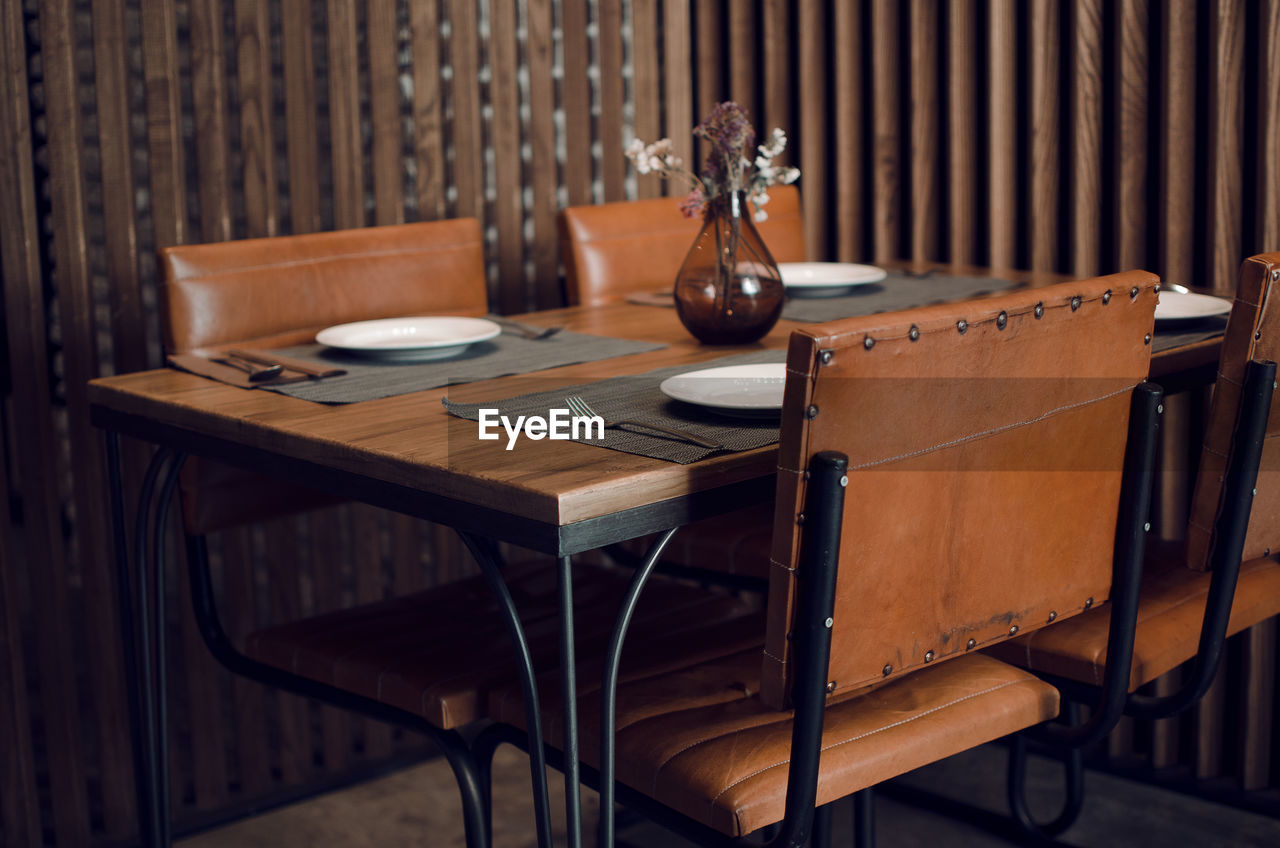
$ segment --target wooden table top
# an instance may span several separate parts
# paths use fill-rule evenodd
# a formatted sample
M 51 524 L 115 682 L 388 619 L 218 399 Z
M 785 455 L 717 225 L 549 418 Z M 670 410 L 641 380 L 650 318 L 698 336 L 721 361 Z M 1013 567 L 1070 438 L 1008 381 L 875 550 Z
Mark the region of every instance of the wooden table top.
M 530 323 L 561 325 L 572 331 L 665 343 L 666 349 L 515 376 L 346 405 L 317 404 L 268 391 L 250 391 L 168 368 L 98 379 L 89 386 L 93 423 L 115 432 L 270 473 L 426 518 L 485 531 L 496 537 L 552 552 L 566 553 L 626 538 L 772 496 L 776 447 L 718 456 L 686 466 L 572 442 L 522 439 L 508 452 L 505 441 L 478 441 L 476 423 L 448 415 L 440 402 L 446 391 L 452 401 L 475 402 L 718 358 L 749 350 L 784 347 L 795 322 L 781 321 L 760 344 L 741 347 L 702 347 L 682 328 L 673 309 L 616 303 L 597 307 L 573 307 L 521 316 Z M 1183 368 L 1216 358 L 1216 344 L 1191 352 L 1180 348 L 1155 357 Z M 616 517 L 629 512 L 647 517 L 622 527 Z M 576 525 L 581 531 L 570 541 L 561 530 Z

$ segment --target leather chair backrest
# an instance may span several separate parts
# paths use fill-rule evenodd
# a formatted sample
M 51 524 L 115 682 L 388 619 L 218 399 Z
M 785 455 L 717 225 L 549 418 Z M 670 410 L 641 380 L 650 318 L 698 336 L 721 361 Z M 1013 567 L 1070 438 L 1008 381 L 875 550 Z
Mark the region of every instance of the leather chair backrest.
M 458 219 L 393 226 L 174 247 L 161 250 L 163 336 L 170 353 L 240 345 L 270 347 L 311 342 L 317 329 L 351 321 L 420 314 L 484 315 L 487 303 L 482 233 L 476 219 Z M 180 484 L 185 531 L 197 535 L 336 503 L 332 496 L 193 456 L 184 466 Z
M 790 653 L 806 483 L 803 471 L 815 453 L 833 449 L 849 456 L 829 675 L 837 695 L 864 688 L 1080 612 L 1108 597 L 1132 389 L 1148 375 L 1158 279 L 1146 272 L 1130 272 L 984 299 L 830 322 L 793 332 L 788 352 L 762 693 L 775 707 L 785 705 L 793 666 Z
M 1251 360 L 1280 361 L 1280 307 L 1269 296 L 1280 291 L 1280 252 L 1254 256 L 1242 263 L 1236 294 L 1219 360 L 1219 368 L 1207 422 L 1189 520 L 1187 542 L 1187 566 L 1201 571 L 1209 568 L 1213 542 L 1212 532 L 1222 507 L 1223 483 L 1247 363 Z M 1245 561 L 1280 552 L 1280 405 L 1273 401 L 1243 555 Z
M 325 326 L 352 321 L 419 314 L 485 314 L 487 304 L 482 234 L 476 219 L 452 220 L 166 248 L 159 252 L 165 301 L 162 316 L 166 348 L 170 352 L 184 352 L 234 343 L 271 345 L 305 341 Z
M 701 218 L 686 218 L 678 208 L 678 198 L 666 197 L 635 201 L 627 201 L 565 208 L 558 217 L 562 257 L 566 273 L 566 292 L 569 304 L 595 305 L 634 292 L 656 290 L 674 285 L 675 278 L 702 225 Z M 793 186 L 775 186 L 769 190 L 768 219 L 755 224 L 775 262 L 803 261 L 806 257 L 799 191 Z

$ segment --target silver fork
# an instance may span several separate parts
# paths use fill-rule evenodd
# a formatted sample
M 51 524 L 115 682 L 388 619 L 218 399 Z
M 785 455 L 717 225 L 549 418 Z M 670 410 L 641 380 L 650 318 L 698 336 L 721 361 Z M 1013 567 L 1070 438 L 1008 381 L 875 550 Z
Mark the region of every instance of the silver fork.
M 723 445 L 712 442 L 688 432 L 677 429 L 635 420 L 610 420 L 599 415 L 579 396 L 566 396 L 564 402 L 575 416 L 590 418 L 602 418 L 604 428 L 613 429 L 625 426 L 641 428 L 659 432 L 677 439 L 710 449 L 715 450 L 723 449 Z
M 553 326 L 549 327 L 530 325 L 498 316 L 489 316 L 488 319 L 517 335 L 529 340 L 539 340 L 548 338 L 560 332 L 564 328 L 560 326 Z

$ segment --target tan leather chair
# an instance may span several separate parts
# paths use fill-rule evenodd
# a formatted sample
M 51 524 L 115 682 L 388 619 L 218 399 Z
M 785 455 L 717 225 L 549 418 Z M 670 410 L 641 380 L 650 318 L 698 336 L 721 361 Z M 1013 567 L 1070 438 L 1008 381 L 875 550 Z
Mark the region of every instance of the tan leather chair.
M 767 621 L 749 643 L 740 623 L 680 639 L 686 650 L 704 640 L 732 650 L 714 659 L 686 663 L 654 646 L 642 646 L 624 663 L 616 710 L 619 799 L 656 815 L 686 835 L 740 836 L 783 821 L 777 844 L 802 844 L 813 809 L 930 762 L 1055 717 L 1059 693 L 1049 684 L 978 650 L 1082 612 L 1112 589 L 1113 561 L 1123 561 L 1123 593 L 1136 594 L 1146 477 L 1125 471 L 1130 440 L 1151 457 L 1159 391 L 1143 382 L 1148 370 L 1157 280 L 1150 274 L 1134 272 L 975 301 L 844 320 L 803 328 L 792 335 L 783 413 Z M 493 718 L 519 725 L 518 694 L 509 689 L 490 702 Z M 592 736 L 582 737 L 582 758 L 595 766 L 601 754 Z M 579 716 L 595 716 L 595 705 L 582 705 Z
M 701 226 L 700 218 L 685 218 L 678 208 L 678 198 L 667 197 L 633 201 L 625 201 L 565 208 L 558 217 L 562 257 L 566 273 L 566 293 L 569 304 L 595 305 L 639 291 L 650 291 L 673 286 L 678 271 Z M 776 186 L 770 189 L 770 201 L 765 208 L 769 217 L 756 225 L 775 262 L 804 261 L 804 234 L 799 193 L 795 186 Z
M 1228 461 L 1241 449 L 1235 437 L 1245 416 L 1242 399 L 1249 362 L 1280 359 L 1280 308 L 1269 295 L 1280 293 L 1280 252 L 1254 256 L 1243 263 L 1220 359 L 1219 372 L 1208 418 L 1185 544 L 1153 546 L 1144 568 L 1134 650 L 1128 688 L 1130 693 L 1184 663 L 1195 660 L 1195 668 L 1179 691 L 1160 699 L 1131 694 L 1125 711 L 1143 718 L 1167 717 L 1188 707 L 1204 693 L 1216 672 L 1224 639 L 1280 613 L 1280 484 L 1280 411 L 1272 406 L 1251 513 L 1246 506 L 1247 536 L 1232 542 L 1224 521 L 1232 497 L 1246 496 L 1255 483 L 1246 477 L 1236 483 L 1243 491 L 1228 491 Z M 1058 680 L 1062 689 L 1077 699 L 1088 697 L 1107 663 L 1107 606 L 1103 605 L 1065 623 L 994 647 L 993 655 Z M 1064 812 L 1049 825 L 1036 825 L 1026 817 L 1023 826 L 1049 834 L 1060 833 L 1076 819 L 1082 797 L 1078 758 L 1068 760 L 1068 786 L 1073 788 Z M 1020 820 L 1026 815 L 1018 779 L 1011 780 L 1011 799 Z M 1215 560 L 1220 573 L 1205 572 Z M 1243 560 L 1236 577 L 1229 567 Z M 1274 391 L 1269 380 L 1263 395 Z

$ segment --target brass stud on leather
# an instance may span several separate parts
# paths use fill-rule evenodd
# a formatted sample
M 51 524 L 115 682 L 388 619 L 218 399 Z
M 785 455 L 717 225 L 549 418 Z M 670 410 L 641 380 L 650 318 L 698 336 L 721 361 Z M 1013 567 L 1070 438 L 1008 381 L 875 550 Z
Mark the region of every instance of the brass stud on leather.
M 1006 327 L 1008 319 L 1007 312 L 1001 311 L 996 318 L 996 324 L 998 329 L 1002 330 Z
M 830 350 L 823 350 L 820 355 L 820 360 L 823 365 L 830 365 L 833 359 L 833 352 Z
M 1009 628 L 1009 635 L 1012 636 L 1016 634 L 1019 630 L 1019 627 L 1016 625 L 1014 625 Z
M 842 488 L 847 487 L 849 482 L 849 479 L 847 475 L 843 475 L 840 480 L 839 483 Z
M 868 335 L 864 339 L 863 345 L 866 350 L 870 350 L 874 347 L 875 343 L 875 339 Z
M 1140 291 L 1139 287 L 1135 286 L 1130 290 L 1130 296 L 1131 300 L 1135 300 L 1138 295 Z
M 1109 304 L 1112 296 L 1112 291 L 1108 289 L 1104 292 L 1102 297 L 1102 301 L 1104 305 Z
M 1046 620 L 1051 623 L 1056 619 L 1057 615 L 1056 611 L 1050 611 Z
M 1091 596 L 1085 600 L 1084 609 L 1089 609 L 1094 604 L 1094 600 Z
M 1152 335 L 1149 333 L 1144 336 L 1144 344 L 1149 345 L 1152 339 Z
M 1034 316 L 1037 320 L 1042 318 L 1044 314 L 1044 307 L 1043 302 L 1038 302 L 1034 308 Z
M 833 617 L 828 617 L 825 622 L 825 626 L 830 629 L 833 625 Z
M 817 405 L 810 405 L 806 410 L 806 417 L 811 420 L 817 417 L 819 411 Z
M 836 681 L 829 681 L 827 685 L 826 684 L 826 689 L 827 693 L 831 693 L 835 691 L 836 687 Z
M 882 675 L 887 676 L 891 674 L 893 669 L 892 664 L 885 664 L 882 670 Z
M 796 519 L 796 525 L 803 525 L 805 522 L 805 517 L 804 513 L 798 513 Z
M 1163 405 L 1164 404 L 1159 404 L 1157 407 L 1157 414 L 1162 414 L 1164 410 Z
M 1271 277 L 1272 281 L 1280 280 L 1280 270 L 1273 270 L 1271 273 Z
M 930 650 L 924 656 L 924 662 L 928 663 L 932 662 L 935 656 L 934 651 Z
M 1073 296 L 1070 302 L 1071 309 L 1073 312 L 1078 310 L 1082 302 L 1082 297 L 1078 295 L 1077 296 Z
M 963 335 L 967 331 L 968 327 L 968 322 L 962 319 L 957 322 L 957 328 L 959 333 Z
M 914 342 L 918 340 L 920 336 L 920 331 L 917 325 L 912 325 L 909 331 L 908 335 L 910 340 Z

